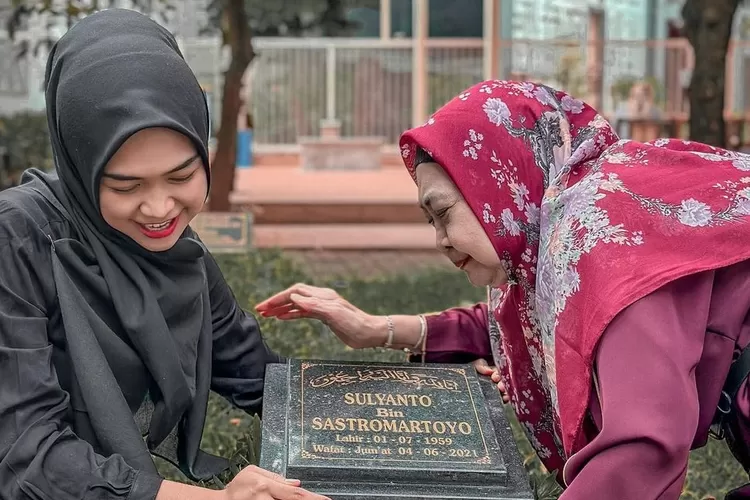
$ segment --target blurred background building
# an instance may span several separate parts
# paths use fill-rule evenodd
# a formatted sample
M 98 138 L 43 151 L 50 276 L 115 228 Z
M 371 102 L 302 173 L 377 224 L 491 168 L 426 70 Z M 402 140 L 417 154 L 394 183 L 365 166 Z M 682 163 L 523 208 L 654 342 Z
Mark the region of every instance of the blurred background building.
M 291 248 L 431 248 L 435 239 L 414 202 L 414 186 L 404 171 L 396 144 L 401 131 L 424 122 L 430 113 L 462 90 L 482 79 L 496 78 L 541 81 L 592 103 L 624 136 L 647 141 L 660 136 L 686 137 L 688 113 L 687 90 L 693 64 L 693 51 L 681 32 L 681 0 L 348 0 L 340 0 L 349 28 L 329 37 L 320 25 L 300 27 L 317 15 L 322 0 L 246 0 L 256 56 L 245 75 L 244 106 L 236 111 L 239 126 L 237 174 L 231 200 L 234 209 L 254 215 L 254 240 L 257 245 Z M 30 16 L 12 42 L 5 28 L 11 0 L 0 0 L 0 116 L 25 111 L 40 112 L 44 109 L 43 81 L 47 42 L 59 37 L 68 27 L 65 19 Z M 215 132 L 219 123 L 223 75 L 229 57 L 211 15 L 211 0 L 171 1 L 172 9 L 162 9 L 163 0 L 153 0 L 147 12 L 176 35 L 184 54 L 206 92 Z M 744 127 L 750 116 L 750 7 L 743 3 L 738 11 L 727 57 L 725 114 L 732 148 L 750 144 Z M 131 6 L 130 0 L 109 0 L 107 6 Z M 284 10 L 297 9 L 292 17 Z
M 310 84 L 326 76 L 329 55 L 335 53 L 337 89 L 336 119 L 342 120 L 342 134 L 351 135 L 363 128 L 352 115 L 354 97 L 365 107 L 361 97 L 347 84 L 369 70 L 374 82 L 385 82 L 391 103 L 381 116 L 358 120 L 393 123 L 385 132 L 390 139 L 412 122 L 392 116 L 400 112 L 415 119 L 429 112 L 464 87 L 488 75 L 543 80 L 582 97 L 591 97 L 605 114 L 614 114 L 635 80 L 649 80 L 658 105 L 666 114 L 684 112 L 683 92 L 689 77 L 691 60 L 685 43 L 679 36 L 681 0 L 462 0 L 431 0 L 420 10 L 420 0 L 346 0 L 346 17 L 357 25 L 346 39 L 319 39 L 314 31 L 305 33 L 305 38 L 291 37 L 256 38 L 254 44 L 260 57 L 254 62 L 251 107 L 259 144 L 295 142 L 297 134 L 315 133 L 330 107 L 322 104 L 326 90 L 316 85 L 319 96 L 310 95 Z M 222 56 L 219 39 L 204 32 L 209 23 L 208 0 L 183 0 L 173 3 L 174 10 L 155 17 L 178 36 L 192 66 L 215 102 L 221 80 Z M 16 58 L 5 28 L 11 0 L 0 1 L 0 110 L 43 109 L 42 90 L 44 50 Z M 735 40 L 730 55 L 728 108 L 743 113 L 750 105 L 744 89 L 750 81 L 747 68 L 748 8 L 742 5 L 736 19 Z M 61 22 L 51 28 L 45 18 L 31 18 L 16 42 L 34 43 L 61 35 L 67 27 Z M 428 75 L 425 95 L 414 103 L 420 111 L 405 113 L 416 91 L 406 83 L 423 66 Z M 299 101 L 308 109 L 304 125 L 299 122 Z M 295 130 L 281 122 L 284 115 L 294 115 Z M 109 6 L 130 6 L 129 0 L 109 0 Z M 490 65 L 498 66 L 494 73 L 486 68 Z M 297 88 L 304 82 L 309 90 Z M 286 90 L 296 96 L 284 96 Z

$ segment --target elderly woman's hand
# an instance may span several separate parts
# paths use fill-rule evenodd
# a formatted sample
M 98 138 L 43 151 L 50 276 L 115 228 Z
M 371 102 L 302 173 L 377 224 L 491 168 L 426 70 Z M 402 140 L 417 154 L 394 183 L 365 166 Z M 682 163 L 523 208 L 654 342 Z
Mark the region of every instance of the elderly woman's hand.
M 496 383 L 499 390 L 505 403 L 509 402 L 509 396 L 505 384 L 501 380 L 499 373 L 496 367 L 487 365 L 489 364 L 483 359 L 481 358 L 476 360 L 472 363 L 479 374 L 490 377 L 493 383 Z
M 370 315 L 361 310 L 344 299 L 335 290 L 298 283 L 284 290 L 256 305 L 255 310 L 264 317 L 273 317 L 283 320 L 289 320 L 303 318 L 317 319 L 325 323 L 340 340 L 350 347 L 359 349 L 379 346 L 383 344 L 385 328 L 382 318 Z

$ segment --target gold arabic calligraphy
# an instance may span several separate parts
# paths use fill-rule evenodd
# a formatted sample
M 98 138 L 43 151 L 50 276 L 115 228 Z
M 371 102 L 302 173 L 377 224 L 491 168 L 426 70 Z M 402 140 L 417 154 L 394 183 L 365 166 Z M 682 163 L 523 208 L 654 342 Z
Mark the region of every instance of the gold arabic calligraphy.
M 321 388 L 333 385 L 345 386 L 357 383 L 371 381 L 385 381 L 389 380 L 420 388 L 424 387 L 444 390 L 455 391 L 459 388 L 458 384 L 454 381 L 424 374 L 414 373 L 410 373 L 405 370 L 375 369 L 356 370 L 356 375 L 350 374 L 340 370 L 336 372 L 328 373 L 314 378 L 310 380 L 310 386 L 316 388 Z

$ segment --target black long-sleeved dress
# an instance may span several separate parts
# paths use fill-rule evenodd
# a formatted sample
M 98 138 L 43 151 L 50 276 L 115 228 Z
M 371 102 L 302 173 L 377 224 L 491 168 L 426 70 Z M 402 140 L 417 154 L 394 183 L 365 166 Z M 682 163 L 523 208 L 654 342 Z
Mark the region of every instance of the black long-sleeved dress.
M 71 406 L 72 367 L 66 352 L 66 339 L 51 269 L 50 239 L 76 238 L 74 226 L 42 196 L 31 191 L 13 188 L 0 193 L 0 500 L 49 500 L 118 499 L 141 500 L 154 499 L 163 479 L 131 468 L 120 455 L 100 456 L 93 445 L 82 438 L 74 413 L 85 410 Z M 251 413 L 260 412 L 266 364 L 283 361 L 264 344 L 257 321 L 239 306 L 213 258 L 208 253 L 205 257 L 213 324 L 213 357 L 211 371 L 211 388 L 239 408 Z M 134 413 L 140 408 L 146 394 L 134 394 L 133 388 L 142 386 L 143 373 L 114 373 Z M 115 311 L 101 311 L 101 316 L 114 331 L 121 331 Z

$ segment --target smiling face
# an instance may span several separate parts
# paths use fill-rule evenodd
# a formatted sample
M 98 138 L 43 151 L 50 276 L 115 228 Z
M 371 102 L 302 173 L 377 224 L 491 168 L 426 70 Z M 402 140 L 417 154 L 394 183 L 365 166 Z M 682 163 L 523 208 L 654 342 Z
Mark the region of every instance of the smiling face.
M 420 204 L 429 222 L 436 230 L 436 248 L 467 274 L 469 281 L 476 286 L 501 286 L 507 282 L 507 275 L 491 242 L 474 214 L 455 185 L 442 168 L 436 162 L 420 163 L 416 170 L 416 177 L 419 193 Z
M 190 222 L 203 208 L 207 194 L 208 184 L 206 172 L 202 161 L 191 141 L 187 137 L 172 130 L 163 128 L 152 128 L 142 130 L 133 135 L 120 147 L 107 164 L 101 178 L 99 195 L 100 209 L 103 219 L 113 228 L 129 237 L 147 250 L 155 252 L 166 251 L 175 244 Z

